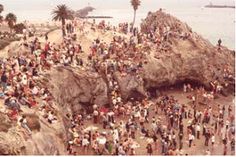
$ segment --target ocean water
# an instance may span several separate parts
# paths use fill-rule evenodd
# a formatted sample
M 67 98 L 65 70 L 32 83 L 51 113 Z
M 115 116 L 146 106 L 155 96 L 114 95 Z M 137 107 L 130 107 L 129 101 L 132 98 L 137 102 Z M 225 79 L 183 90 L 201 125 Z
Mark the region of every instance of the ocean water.
M 139 25 L 142 19 L 144 19 L 149 11 L 156 11 L 160 8 L 169 13 L 177 17 L 182 21 L 187 23 L 193 30 L 201 35 L 205 38 L 209 40 L 212 44 L 216 44 L 218 39 L 221 38 L 222 39 L 222 43 L 231 49 L 235 49 L 235 9 L 229 9 L 205 8 L 203 7 L 211 2 L 214 4 L 230 5 L 234 5 L 234 0 L 141 0 L 141 5 L 137 12 L 136 25 Z M 89 15 L 93 15 L 112 16 L 112 19 L 108 19 L 106 20 L 115 25 L 116 25 L 120 22 L 132 22 L 133 16 L 133 12 L 132 8 L 130 4 L 130 0 L 0 0 L 0 4 L 3 4 L 5 8 L 3 15 L 9 12 L 14 12 L 17 16 L 19 21 L 29 20 L 30 21 L 40 21 L 51 20 L 51 13 L 55 6 L 59 4 L 64 4 L 68 5 L 71 9 L 76 10 L 80 9 L 89 5 L 97 9 Z

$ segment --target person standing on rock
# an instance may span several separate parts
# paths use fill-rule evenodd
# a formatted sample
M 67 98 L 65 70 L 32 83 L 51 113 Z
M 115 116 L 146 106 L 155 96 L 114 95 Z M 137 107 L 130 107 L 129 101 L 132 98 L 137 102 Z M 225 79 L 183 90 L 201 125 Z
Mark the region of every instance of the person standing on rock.
M 48 39 L 48 34 L 45 34 L 45 40 L 47 43 Z
M 218 46 L 221 47 L 222 40 L 220 38 L 218 41 Z
M 7 84 L 8 78 L 6 72 L 7 71 L 4 71 L 1 76 L 1 84 L 3 92 L 5 92 L 6 88 L 7 88 Z

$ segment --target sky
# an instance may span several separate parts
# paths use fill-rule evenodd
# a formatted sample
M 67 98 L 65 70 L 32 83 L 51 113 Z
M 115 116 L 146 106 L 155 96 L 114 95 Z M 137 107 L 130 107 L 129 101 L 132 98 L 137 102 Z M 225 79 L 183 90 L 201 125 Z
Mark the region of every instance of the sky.
M 5 10 L 9 12 L 12 12 L 17 9 L 18 10 L 32 10 L 46 8 L 44 9 L 49 9 L 59 4 L 66 4 L 73 9 L 77 10 L 86 6 L 89 4 L 95 8 L 104 9 L 110 8 L 115 9 L 119 9 L 131 7 L 130 4 L 130 0 L 0 0 L 0 3 L 4 5 L 5 6 Z M 167 6 L 170 7 L 180 7 L 195 5 L 203 6 L 210 3 L 211 2 L 214 4 L 225 4 L 232 5 L 234 4 L 234 0 L 141 0 L 141 4 L 140 9 L 144 9 L 152 8 L 156 5 L 158 8 Z

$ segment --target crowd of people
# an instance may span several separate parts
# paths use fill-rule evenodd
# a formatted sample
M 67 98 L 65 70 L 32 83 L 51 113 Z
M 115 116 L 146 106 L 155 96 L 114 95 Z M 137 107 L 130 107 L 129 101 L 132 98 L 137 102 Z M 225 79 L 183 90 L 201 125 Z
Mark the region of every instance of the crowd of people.
M 71 128 L 73 136 L 68 149 L 71 154 L 76 154 L 78 147 L 81 147 L 83 153 L 88 153 L 88 149 L 93 150 L 96 155 L 135 155 L 136 149 L 139 149 L 143 143 L 147 143 L 146 148 L 146 154 L 151 155 L 155 154 L 168 155 L 189 155 L 184 151 L 188 148 L 194 147 L 202 143 L 203 147 L 206 147 L 204 154 L 209 155 L 213 154 L 219 149 L 218 144 L 222 145 L 223 148 L 222 155 L 234 154 L 235 142 L 234 114 L 232 111 L 232 106 L 229 105 L 227 110 L 225 105 L 218 105 L 217 109 L 213 109 L 210 103 L 206 106 L 204 110 L 200 109 L 199 104 L 195 103 L 192 103 L 190 98 L 190 104 L 182 104 L 174 96 L 165 94 L 156 100 L 154 99 L 143 99 L 143 101 L 128 101 L 123 107 L 122 102 L 123 104 L 122 98 L 113 109 L 107 110 L 96 105 L 93 106 L 93 112 L 89 118 L 82 114 L 72 120 L 74 123 L 73 127 Z M 196 89 L 191 88 L 191 90 L 183 91 L 183 93 L 192 94 Z M 91 126 L 85 125 L 91 118 L 92 124 Z M 140 137 L 146 141 L 138 143 Z M 102 126 L 102 130 L 98 131 L 98 127 L 94 126 Z M 230 152 L 228 152 L 228 146 L 230 146 Z M 184 143 L 187 139 L 188 144 Z
M 30 50 L 30 54 L 11 57 L 1 60 L 0 64 L 1 84 L 1 90 L 0 94 L 4 101 L 6 108 L 3 112 L 7 114 L 12 121 L 18 121 L 18 124 L 24 129 L 26 134 L 30 136 L 33 132 L 28 125 L 27 120 L 22 108 L 27 105 L 30 108 L 39 108 L 39 112 L 49 124 L 57 123 L 57 118 L 54 101 L 49 89 L 38 82 L 44 72 L 55 66 L 70 66 L 99 73 L 108 82 L 110 102 L 109 108 L 97 104 L 93 104 L 93 111 L 89 114 L 82 110 L 81 113 L 74 115 L 68 115 L 72 124 L 68 131 L 70 132 L 70 136 L 67 149 L 69 154 L 77 155 L 81 153 L 86 154 L 92 153 L 98 155 L 139 155 L 136 151 L 145 144 L 146 154 L 151 155 L 155 154 L 170 155 L 188 155 L 185 150 L 203 142 L 206 149 L 205 155 L 214 154 L 217 142 L 223 146 L 223 150 L 222 154 L 227 155 L 229 145 L 233 154 L 234 153 L 235 143 L 235 132 L 233 106 L 219 105 L 217 109 L 211 105 L 213 102 L 207 102 L 204 110 L 199 109 L 199 94 L 213 100 L 212 96 L 209 96 L 203 87 L 197 88 L 191 87 L 191 84 L 184 84 L 183 89 L 183 93 L 191 94 L 189 104 L 184 104 L 171 95 L 165 94 L 155 99 L 148 96 L 140 100 L 133 98 L 126 102 L 122 97 L 118 82 L 113 75 L 118 72 L 122 76 L 130 75 L 141 79 L 140 74 L 145 63 L 146 63 L 146 52 L 142 50 L 149 41 L 158 42 L 157 40 L 168 40 L 168 33 L 162 33 L 154 37 L 152 32 L 145 34 L 141 33 L 136 27 L 130 31 L 127 23 L 120 24 L 116 29 L 124 34 L 128 34 L 130 38 L 114 34 L 112 42 L 108 43 L 97 37 L 91 44 L 90 51 L 87 58 L 80 57 L 80 53 L 84 53 L 82 45 L 78 44 L 78 40 L 76 34 L 76 27 L 79 27 L 79 32 L 83 31 L 84 23 L 80 25 L 76 23 L 68 23 L 65 29 L 63 42 L 60 44 L 51 43 L 49 37 L 45 35 L 45 44 L 40 43 L 37 37 L 32 41 L 25 39 L 23 45 Z M 94 23 L 91 28 L 91 31 L 107 28 L 104 22 L 98 26 Z M 215 91 L 213 87 L 213 92 L 219 92 L 221 88 L 217 86 Z M 164 32 L 168 32 L 170 28 L 166 27 Z M 229 77 L 226 69 L 225 78 Z M 141 137 L 142 143 L 137 142 Z M 93 123 L 89 127 L 87 123 Z M 186 139 L 188 142 L 187 146 L 185 143 Z
M 13 34 L 9 34 L 11 33 L 5 31 L 5 32 L 0 31 L 0 39 L 14 39 L 17 37 Z

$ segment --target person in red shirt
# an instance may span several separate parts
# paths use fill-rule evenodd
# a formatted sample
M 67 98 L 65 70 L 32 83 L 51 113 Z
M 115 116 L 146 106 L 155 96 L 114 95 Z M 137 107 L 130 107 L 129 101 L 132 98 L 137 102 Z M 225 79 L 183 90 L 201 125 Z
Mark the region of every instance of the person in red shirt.
M 18 112 L 16 109 L 12 109 L 14 110 L 10 111 L 9 115 L 8 115 L 11 120 L 17 120 Z
M 30 98 L 29 101 L 29 107 L 31 108 L 37 105 L 37 103 L 35 99 L 36 98 Z

